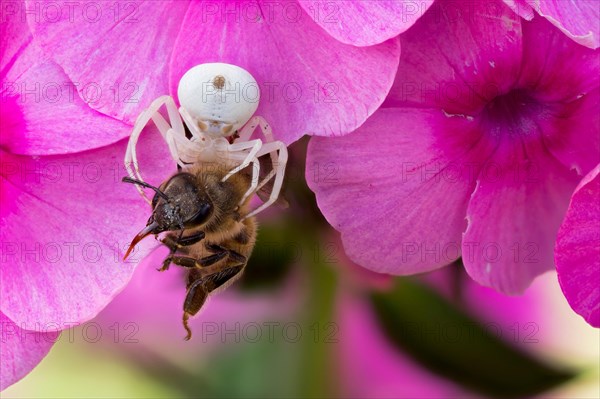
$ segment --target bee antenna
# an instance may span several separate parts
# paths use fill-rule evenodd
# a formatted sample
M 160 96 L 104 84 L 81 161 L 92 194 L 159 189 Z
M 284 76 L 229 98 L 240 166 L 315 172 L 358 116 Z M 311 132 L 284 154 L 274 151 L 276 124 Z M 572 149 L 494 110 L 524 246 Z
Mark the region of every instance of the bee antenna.
M 160 196 L 164 199 L 168 201 L 169 197 L 157 188 L 145 182 L 131 178 L 127 176 L 122 178 L 122 182 L 135 184 L 139 185 L 143 187 L 149 188 L 153 190 Z

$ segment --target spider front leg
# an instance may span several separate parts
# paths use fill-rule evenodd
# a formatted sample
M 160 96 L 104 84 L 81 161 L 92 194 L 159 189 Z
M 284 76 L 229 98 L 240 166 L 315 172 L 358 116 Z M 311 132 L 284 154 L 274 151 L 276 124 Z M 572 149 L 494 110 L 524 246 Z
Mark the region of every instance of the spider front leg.
M 264 186 L 271 178 L 276 177 L 268 200 L 244 217 L 246 218 L 254 216 L 274 203 L 279 196 L 283 183 L 288 156 L 287 148 L 283 142 L 275 141 L 263 145 L 257 156 L 258 157 L 269 153 L 273 154 L 277 152 L 278 156 L 276 162 L 273 163 L 273 169 L 261 182 L 258 186 L 257 190 Z
M 173 99 L 169 96 L 164 95 L 153 101 L 149 108 L 142 112 L 137 119 L 128 143 L 125 156 L 124 163 L 129 176 L 133 179 L 144 181 L 139 170 L 136 150 L 136 146 L 142 131 L 149 122 L 152 119 L 161 134 L 168 144 L 171 153 L 176 161 L 178 159 L 176 146 L 171 136 L 175 134 L 185 138 L 185 132 L 181 118 Z M 158 111 L 164 105 L 167 109 L 170 125 Z M 141 186 L 136 185 L 136 187 L 144 199 L 151 205 L 151 201 L 146 195 Z
M 255 190 L 259 190 L 263 186 L 276 175 L 273 188 L 271 192 L 269 200 L 247 215 L 245 218 L 253 216 L 265 209 L 276 201 L 279 195 L 283 182 L 288 155 L 287 148 L 283 142 L 275 141 L 270 125 L 262 116 L 253 116 L 240 131 L 238 141 L 243 142 L 248 141 L 258 126 L 266 140 L 257 156 L 257 158 L 263 155 L 270 153 L 272 165 L 272 170 L 260 183 Z
M 240 204 L 244 202 L 258 187 L 260 170 L 260 164 L 256 155 L 260 150 L 262 146 L 262 140 L 251 140 L 253 141 L 234 143 L 229 145 L 228 150 L 232 158 L 243 158 L 240 164 L 229 172 L 221 181 L 225 181 L 234 174 L 244 169 L 252 163 L 252 170 L 251 185 L 240 201 Z M 246 156 L 242 151 L 245 151 L 251 149 Z M 237 152 L 242 152 L 241 154 L 234 154 Z
M 265 143 L 269 143 L 274 141 L 274 137 L 271 128 L 269 124 L 263 117 L 259 116 L 254 116 L 249 120 L 239 132 L 239 136 L 236 140 L 236 142 L 248 142 L 253 134 L 257 127 L 259 127 L 265 138 Z M 277 162 L 277 157 L 275 153 L 271 153 L 271 158 L 272 166 L 274 169 Z
M 259 116 L 254 116 L 249 120 L 239 132 L 239 138 L 236 140 L 240 142 L 245 142 L 249 141 L 252 134 L 256 129 L 258 127 L 260 127 L 262 132 L 265 137 L 265 142 L 270 142 L 274 141 L 274 137 L 271 128 L 269 124 L 263 117 Z

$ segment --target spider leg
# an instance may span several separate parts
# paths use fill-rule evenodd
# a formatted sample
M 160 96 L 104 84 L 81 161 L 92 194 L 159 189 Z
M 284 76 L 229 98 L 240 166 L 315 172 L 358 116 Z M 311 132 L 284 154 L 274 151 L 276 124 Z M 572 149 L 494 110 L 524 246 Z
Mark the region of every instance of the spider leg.
M 260 189 L 270 180 L 275 176 L 275 182 L 269 200 L 247 215 L 246 218 L 253 216 L 265 209 L 276 201 L 279 195 L 283 182 L 288 155 L 287 148 L 284 143 L 275 140 L 269 123 L 262 116 L 254 116 L 249 121 L 240 131 L 238 141 L 248 141 L 258 126 L 266 140 L 258 154 L 257 158 L 270 152 L 272 166 L 272 170 L 260 183 L 255 190 Z
M 248 142 L 253 133 L 258 126 L 265 138 L 265 143 L 273 142 L 274 138 L 271 127 L 267 121 L 263 117 L 259 116 L 254 116 L 249 120 L 239 132 L 239 136 L 236 142 Z M 272 168 L 274 170 L 277 163 L 277 155 L 272 152 L 271 155 Z M 271 178 L 267 178 L 262 185 L 257 188 L 259 188 Z
M 270 172 L 260 183 L 257 189 L 262 188 L 267 182 L 273 178 L 273 176 L 277 175 L 277 179 L 282 180 L 284 176 L 283 175 L 287 161 L 288 155 L 287 148 L 283 142 L 277 141 L 264 144 L 261 150 L 257 156 L 257 158 L 268 153 L 277 156 L 277 161 L 273 163 L 273 168 Z
M 176 153 L 177 149 L 172 147 L 172 142 L 167 138 L 169 130 L 173 130 L 177 134 L 185 135 L 182 121 L 173 99 L 169 96 L 161 96 L 152 102 L 148 108 L 140 114 L 136 121 L 128 143 L 124 161 L 125 167 L 130 177 L 137 180 L 144 181 L 140 172 L 137 157 L 136 146 L 142 131 L 152 118 L 162 136 L 168 143 L 172 154 Z M 163 105 L 166 106 L 170 122 L 170 126 L 158 111 Z M 146 195 L 141 186 L 136 185 L 136 187 L 144 199 L 151 204 L 151 200 Z
M 225 181 L 234 174 L 244 169 L 252 163 L 253 165 L 252 170 L 251 185 L 242 198 L 240 204 L 244 202 L 256 189 L 259 182 L 260 164 L 256 155 L 260 150 L 262 146 L 262 140 L 250 140 L 252 141 L 235 143 L 229 145 L 228 150 L 233 155 L 239 155 L 234 153 L 248 150 L 250 150 L 239 165 L 228 173 L 221 181 Z
M 235 168 L 230 171 L 221 181 L 225 181 L 234 174 L 246 168 L 252 161 L 256 156 L 260 149 L 262 145 L 262 140 L 253 140 L 246 142 L 234 143 L 229 145 L 228 150 L 231 153 L 239 152 L 250 149 L 250 150 L 241 163 Z
M 268 123 L 263 117 L 259 116 L 254 116 L 240 129 L 239 133 L 239 137 L 237 140 L 241 142 L 245 142 L 249 141 L 252 134 L 256 128 L 260 126 L 262 132 L 265 137 L 266 142 L 274 141 L 272 130 Z
M 287 148 L 283 142 L 278 141 L 274 141 L 269 143 L 264 144 L 257 155 L 259 157 L 268 153 L 274 154 L 277 153 L 277 160 L 273 165 L 273 169 L 261 182 L 256 189 L 259 189 L 271 179 L 275 176 L 275 180 L 268 200 L 244 217 L 243 219 L 254 216 L 274 203 L 279 196 L 283 183 L 288 155 Z
M 186 164 L 193 163 L 200 158 L 204 149 L 199 143 L 188 139 L 187 137 L 176 134 L 171 128 L 167 133 L 166 139 L 169 147 L 177 151 L 171 151 L 172 157 L 176 160 L 179 167 L 184 168 Z
M 172 157 L 180 166 L 181 164 L 182 149 L 185 149 L 185 145 L 188 141 L 185 135 L 185 132 L 181 118 L 180 118 L 174 103 L 172 101 L 166 104 L 170 119 L 172 114 L 177 116 L 178 123 L 172 127 L 169 124 L 160 113 L 156 112 L 152 117 L 152 119 L 159 130 L 163 135 L 164 138 L 168 145 Z
M 192 138 L 196 141 L 204 141 L 205 137 L 199 129 L 198 125 L 194 121 L 191 115 L 187 111 L 187 110 L 180 106 L 179 112 L 183 120 L 190 131 L 192 135 Z

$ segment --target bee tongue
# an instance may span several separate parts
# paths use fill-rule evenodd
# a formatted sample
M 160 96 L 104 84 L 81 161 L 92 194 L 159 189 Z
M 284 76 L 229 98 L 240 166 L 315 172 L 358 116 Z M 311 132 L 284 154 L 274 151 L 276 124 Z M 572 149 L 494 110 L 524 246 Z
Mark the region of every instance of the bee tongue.
M 124 256 L 123 260 L 127 259 L 127 258 L 137 243 L 150 234 L 152 234 L 154 230 L 158 227 L 158 223 L 157 222 L 153 222 L 147 226 L 135 236 L 130 245 L 125 255 Z

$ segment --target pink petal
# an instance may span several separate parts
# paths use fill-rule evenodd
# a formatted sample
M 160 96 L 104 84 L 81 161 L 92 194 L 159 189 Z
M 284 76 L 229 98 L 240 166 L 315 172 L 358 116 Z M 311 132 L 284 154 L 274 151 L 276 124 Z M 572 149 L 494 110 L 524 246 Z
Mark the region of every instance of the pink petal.
M 600 90 L 596 89 L 567 104 L 559 111 L 555 117 L 540 120 L 539 124 L 544 133 L 544 141 L 548 150 L 569 169 L 575 169 L 581 175 L 588 173 L 600 161 L 600 116 L 598 109 L 600 102 Z
M 511 8 L 516 14 L 525 19 L 529 21 L 532 20 L 535 14 L 534 13 L 532 6 L 529 5 L 526 0 L 503 0 L 505 4 Z
M 150 214 L 149 205 L 143 202 L 132 185 L 121 183 L 121 177 L 125 175 L 122 165 L 125 141 L 104 148 L 71 155 L 32 158 L 3 153 L 1 188 L 2 196 L 0 227 L 2 246 L 0 299 L 2 312 L 24 328 L 37 330 L 44 329 L 57 330 L 66 328 L 71 323 L 80 323 L 95 316 L 129 280 L 135 265 L 149 248 L 157 244 L 151 239 L 143 240 L 139 250 L 123 263 L 122 257 L 130 241 L 145 224 Z M 151 141 L 156 147 L 156 151 L 142 152 L 147 162 L 148 155 L 158 155 L 152 162 L 162 177 L 157 179 L 158 172 L 150 181 L 156 184 L 167 177 L 170 169 L 165 155 L 157 152 L 165 147 L 161 137 L 156 134 Z
M 463 236 L 463 260 L 468 274 L 479 283 L 507 294 L 521 294 L 536 276 L 554 268 L 552 256 L 555 237 L 568 203 L 569 197 L 577 182 L 576 174 L 569 171 L 546 151 L 537 138 L 522 144 L 511 140 L 500 143 L 494 156 L 480 174 L 477 187 L 470 200 L 467 212 L 468 227 Z
M 1 145 L 13 153 L 30 154 L 51 154 L 75 152 L 110 144 L 128 135 L 130 126 L 94 111 L 79 96 L 75 86 L 58 65 L 45 57 L 32 39 L 27 23 L 20 18 L 21 14 L 20 3 L 10 3 L 17 8 L 15 16 L 6 19 L 2 25 L 3 34 L 6 39 L 2 40 L 2 106 L 0 110 L 0 125 L 2 129 Z M 10 8 L 2 11 L 10 15 Z M 83 135 L 80 127 L 85 127 Z
M 309 186 L 316 194 L 319 207 L 331 225 L 341 232 L 345 250 L 352 260 L 374 271 L 396 274 L 409 274 L 427 271 L 446 265 L 460 256 L 460 239 L 466 225 L 464 219 L 469 198 L 474 188 L 474 178 L 477 174 L 479 161 L 489 151 L 478 145 L 478 133 L 473 131 L 472 122 L 464 118 L 446 116 L 440 111 L 416 109 L 390 109 L 382 108 L 353 134 L 340 138 L 312 138 L 308 148 L 306 178 Z
M 300 4 L 306 13 L 329 34 L 341 42 L 358 46 L 368 46 L 381 43 L 405 31 L 413 25 L 417 19 L 421 17 L 433 3 L 433 0 L 426 0 L 417 2 L 413 0 L 371 1 L 360 0 L 356 1 L 346 1 L 326 2 L 310 0 L 299 0 Z
M 396 79 L 384 106 L 394 106 L 398 107 L 411 106 L 440 108 L 451 114 L 463 114 L 474 115 L 482 109 L 486 103 L 500 93 L 504 93 L 512 87 L 518 75 L 522 54 L 521 19 L 500 2 L 440 2 L 435 3 L 427 13 L 415 23 L 413 27 L 402 36 L 403 49 Z
M 47 155 L 76 152 L 107 145 L 129 135 L 131 126 L 93 110 L 78 96 L 76 89 L 57 64 L 47 61 L 33 66 L 15 81 L 2 83 L 8 84 L 13 95 L 5 97 L 1 112 L 3 135 L 1 141 L 4 147 L 13 153 L 26 154 Z M 35 89 L 30 93 L 25 93 L 22 89 L 27 87 Z
M 515 334 L 530 334 L 551 320 L 551 316 L 548 312 L 548 304 L 543 294 L 549 290 L 543 279 L 536 280 L 522 296 L 508 296 L 487 287 L 482 286 L 470 279 L 469 283 L 463 284 L 462 301 L 477 318 L 485 325 L 494 328 L 500 327 L 498 333 L 514 343 L 528 343 L 528 339 L 533 340 L 535 335 L 527 335 L 520 339 L 515 339 Z M 521 331 L 515 331 L 515 325 L 520 327 Z
M 524 295 L 514 296 L 508 296 L 487 287 L 482 286 L 469 277 L 463 269 L 457 269 L 457 264 L 417 276 L 419 280 L 425 282 L 451 302 L 458 302 L 472 315 L 487 326 L 489 323 L 493 323 L 492 332 L 499 333 L 498 336 L 511 340 L 510 332 L 515 330 L 515 323 L 521 326 L 538 323 L 542 324 L 550 320 L 547 310 L 547 302 L 543 300 L 544 294 L 548 288 L 545 278 L 536 280 Z M 519 339 L 511 339 L 515 343 L 519 343 Z
M 92 98 L 91 107 L 105 114 L 132 124 L 143 109 L 158 96 L 168 94 L 167 79 L 167 64 L 173 47 L 173 43 L 188 5 L 187 1 L 172 0 L 156 2 L 128 1 L 102 2 L 88 1 L 78 2 L 62 1 L 52 2 L 53 8 L 63 11 L 60 15 L 51 14 L 42 18 L 40 12 L 27 15 L 35 37 L 40 43 L 44 51 L 57 62 L 76 85 L 82 98 Z M 26 7 L 32 10 L 44 6 L 35 1 L 28 1 Z
M 576 42 L 590 48 L 597 49 L 600 45 L 600 8 L 597 0 L 581 0 L 575 1 L 553 0 L 528 0 L 531 6 L 543 17 L 544 17 Z
M 21 12 L 22 2 L 16 1 L 2 4 L 2 18 L 0 21 L 0 48 L 0 74 L 3 78 L 6 72 L 24 51 L 31 40 L 31 35 L 27 23 L 21 17 Z
M 536 18 L 530 22 L 523 22 L 522 26 L 523 34 L 523 57 L 518 86 L 535 92 L 538 100 L 549 102 L 560 102 L 567 103 L 598 88 L 600 81 L 599 71 L 600 59 L 600 50 L 595 51 L 577 44 L 565 36 L 548 22 L 541 18 Z
M 538 119 L 539 126 L 543 132 L 546 146 L 551 153 L 569 168 L 574 168 L 581 174 L 585 174 L 595 166 L 600 158 L 600 115 L 597 108 L 600 103 L 600 50 L 592 50 L 575 43 L 542 18 L 536 18 L 533 22 L 523 22 L 524 48 L 524 58 L 518 87 L 522 87 L 534 94 L 537 101 L 548 104 L 548 112 L 542 113 Z
M 246 69 L 258 80 L 262 95 L 257 114 L 265 117 L 271 123 L 276 138 L 289 144 L 305 134 L 331 136 L 349 133 L 364 122 L 382 103 L 392 84 L 398 63 L 400 51 L 399 42 L 396 38 L 375 46 L 360 48 L 340 43 L 325 32 L 301 10 L 293 23 L 277 4 L 265 1 L 257 4 L 245 2 L 241 3 L 235 2 L 213 4 L 208 11 L 206 3 L 191 3 L 175 46 L 171 62 L 170 83 L 171 91 L 175 92 L 180 78 L 188 69 L 197 64 L 208 62 L 224 62 L 238 65 Z M 261 20 L 256 21 L 249 17 L 234 18 L 239 7 L 246 7 L 246 14 L 253 15 Z M 223 11 L 233 10 L 230 17 L 223 17 Z
M 600 164 L 583 178 L 573 195 L 564 220 L 558 233 L 555 251 L 555 257 L 560 285 L 571 307 L 590 324 L 595 327 L 600 327 L 600 230 L 597 226 L 600 226 Z
M 4 314 L 0 311 L 0 322 L 2 334 L 2 350 L 0 350 L 0 363 L 2 366 L 0 369 L 0 391 L 1 391 L 20 380 L 30 372 L 47 354 L 57 338 L 58 334 L 51 332 L 36 332 L 23 330 Z

